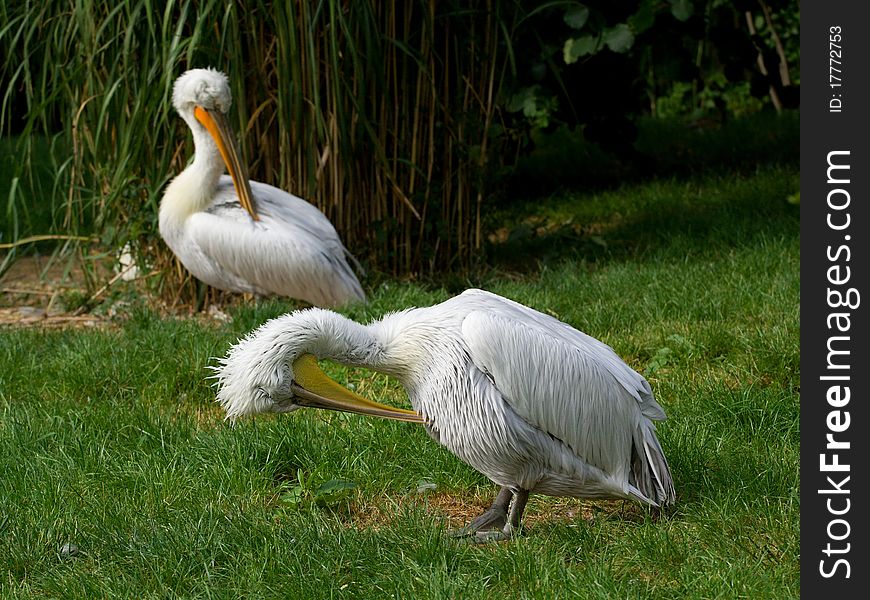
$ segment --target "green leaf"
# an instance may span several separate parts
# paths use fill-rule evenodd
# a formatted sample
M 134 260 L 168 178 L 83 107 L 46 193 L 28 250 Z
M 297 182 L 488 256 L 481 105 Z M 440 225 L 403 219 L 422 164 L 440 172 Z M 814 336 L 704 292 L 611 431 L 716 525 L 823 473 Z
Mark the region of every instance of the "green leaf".
M 297 505 L 303 502 L 305 498 L 305 490 L 301 485 L 297 485 L 281 495 L 281 501 L 287 504 Z
M 571 8 L 565 13 L 563 18 L 566 24 L 575 29 L 582 29 L 589 17 L 589 9 L 583 5 L 578 5 Z
M 619 53 L 625 53 L 632 47 L 634 40 L 634 35 L 628 25 L 623 23 L 617 25 L 612 28 L 605 31 L 604 36 L 604 41 L 610 50 Z
M 664 368 L 670 363 L 673 352 L 669 347 L 663 347 L 658 349 L 648 364 L 643 374 L 647 376 L 653 375 Z
M 689 354 L 695 350 L 695 345 L 690 339 L 678 334 L 671 334 L 665 340 L 669 342 L 684 354 Z
M 655 14 L 653 4 L 651 0 L 645 0 L 640 6 L 637 12 L 628 19 L 628 23 L 635 35 L 643 32 L 653 26 L 655 18 Z
M 685 21 L 689 19 L 693 13 L 693 6 L 691 0 L 671 0 L 671 12 L 675 18 L 681 21 Z
M 760 32 L 765 28 L 766 24 L 765 20 L 763 15 L 756 15 L 754 18 L 754 23 L 756 31 Z
M 578 38 L 569 38 L 565 43 L 563 49 L 563 57 L 566 64 L 572 64 L 577 61 L 580 57 L 595 53 L 597 50 L 598 42 L 595 36 L 589 35 L 585 35 Z
M 547 92 L 538 84 L 522 88 L 509 99 L 507 105 L 507 110 L 511 112 L 522 112 L 535 127 L 546 127 L 549 122 L 549 117 L 557 107 L 558 103 L 556 98 Z M 479 152 L 479 147 L 472 146 L 469 151 L 472 157 L 475 152 Z
M 336 503 L 346 498 L 349 494 L 351 490 L 356 488 L 357 484 L 352 481 L 340 479 L 334 479 L 323 483 L 313 492 L 313 498 L 316 503 L 323 505 L 328 505 Z
M 519 112 L 523 110 L 526 104 L 528 99 L 533 92 L 531 87 L 524 87 L 514 94 L 512 95 L 507 104 L 507 110 L 510 112 Z

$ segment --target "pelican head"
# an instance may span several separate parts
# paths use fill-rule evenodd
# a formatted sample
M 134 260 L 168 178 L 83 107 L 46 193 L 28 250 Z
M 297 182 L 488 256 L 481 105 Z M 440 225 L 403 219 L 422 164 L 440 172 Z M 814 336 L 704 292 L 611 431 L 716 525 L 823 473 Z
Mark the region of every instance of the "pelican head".
M 227 114 L 233 102 L 228 79 L 225 74 L 214 69 L 189 69 L 176 80 L 173 90 L 173 106 L 193 131 L 195 140 L 200 136 L 202 128 L 211 136 L 219 151 L 227 170 L 231 176 L 240 202 L 255 221 L 259 219 L 255 208 L 247 170 L 241 158 L 236 139 L 228 123 Z
M 330 357 L 352 364 L 360 361 L 350 360 L 338 346 L 359 347 L 346 343 L 354 341 L 354 331 L 345 331 L 342 338 L 320 335 L 325 331 L 335 331 L 333 324 L 353 323 L 331 311 L 313 308 L 292 313 L 266 323 L 233 346 L 225 357 L 218 359 L 219 365 L 214 368 L 217 382 L 217 400 L 225 410 L 228 419 L 264 412 L 291 412 L 303 407 L 312 407 L 423 424 L 423 418 L 415 412 L 379 403 L 365 398 L 342 386 L 327 376 L 319 366 L 317 356 Z
M 210 68 L 204 69 L 192 69 L 185 72 L 176 80 L 173 90 L 173 105 L 180 115 L 186 119 L 194 116 L 194 111 L 197 106 L 208 111 L 217 111 L 224 114 L 228 113 L 232 103 L 232 98 L 228 78 L 224 73 Z

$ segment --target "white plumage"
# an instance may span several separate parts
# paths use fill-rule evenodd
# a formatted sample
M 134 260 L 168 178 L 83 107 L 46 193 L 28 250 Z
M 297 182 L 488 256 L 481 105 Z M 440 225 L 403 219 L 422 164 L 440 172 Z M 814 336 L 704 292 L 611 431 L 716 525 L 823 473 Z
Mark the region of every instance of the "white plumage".
M 318 306 L 333 306 L 366 299 L 362 289 L 348 262 L 353 260 L 325 215 L 308 202 L 269 185 L 249 180 L 225 116 L 231 104 L 229 85 L 225 74 L 209 69 L 193 69 L 178 77 L 174 87 L 172 104 L 193 132 L 195 154 L 193 162 L 168 185 L 160 205 L 159 226 L 162 237 L 185 267 L 198 279 L 218 289 L 262 295 L 279 295 L 301 299 Z M 231 176 L 223 175 L 225 165 Z
M 505 298 L 480 290 L 470 290 L 438 305 L 394 313 L 364 326 L 331 311 L 316 309 L 299 311 L 271 320 L 232 347 L 217 369 L 218 399 L 230 418 L 259 412 L 296 410 L 301 404 L 296 393 L 306 385 L 295 381 L 300 357 L 310 354 L 345 364 L 367 367 L 395 377 L 405 386 L 411 403 L 433 438 L 503 488 L 491 509 L 473 521 L 466 533 L 507 538 L 518 525 L 529 492 L 559 496 L 634 499 L 656 507 L 671 504 L 675 498 L 672 478 L 652 421 L 664 419 L 666 414 L 654 399 L 648 382 L 620 359 L 610 347 L 556 319 Z M 506 511 L 513 497 L 510 518 Z

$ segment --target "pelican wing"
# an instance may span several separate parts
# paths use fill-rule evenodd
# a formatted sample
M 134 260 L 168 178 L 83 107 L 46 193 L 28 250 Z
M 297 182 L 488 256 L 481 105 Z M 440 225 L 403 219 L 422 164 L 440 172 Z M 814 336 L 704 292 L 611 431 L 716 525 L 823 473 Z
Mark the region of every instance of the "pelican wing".
M 458 297 L 474 301 L 485 311 L 533 328 L 547 336 L 577 350 L 594 357 L 625 390 L 639 402 L 642 414 L 652 420 L 666 420 L 666 413 L 654 399 L 651 388 L 645 378 L 628 366 L 609 345 L 553 317 L 501 296 L 480 289 L 468 289 Z
M 487 295 L 482 310 L 471 311 L 462 323 L 462 333 L 474 364 L 490 377 L 503 398 L 516 414 L 535 427 L 562 441 L 587 462 L 611 473 L 624 472 L 631 461 L 632 442 L 646 417 L 664 419 L 664 412 L 652 397 L 648 383 L 620 359 L 609 346 L 551 317 L 494 295 Z
M 309 202 L 273 186 L 259 182 L 251 181 L 251 185 L 258 209 L 264 212 L 276 223 L 289 225 L 305 232 L 312 236 L 345 252 L 344 248 L 334 227 L 322 212 Z M 220 187 L 232 193 L 233 198 L 237 198 L 229 177 L 223 176 Z
M 260 217 L 259 221 L 253 221 L 240 205 L 230 179 L 223 176 L 213 202 L 207 211 L 191 215 L 186 225 L 191 241 L 198 249 L 203 261 L 208 261 L 213 277 L 200 277 L 208 283 L 222 288 L 220 278 L 234 287 L 261 294 L 279 294 L 304 299 L 319 305 L 335 305 L 350 299 L 364 299 L 362 289 L 346 260 L 347 252 L 331 224 L 321 212 L 305 201 L 268 185 L 251 182 Z

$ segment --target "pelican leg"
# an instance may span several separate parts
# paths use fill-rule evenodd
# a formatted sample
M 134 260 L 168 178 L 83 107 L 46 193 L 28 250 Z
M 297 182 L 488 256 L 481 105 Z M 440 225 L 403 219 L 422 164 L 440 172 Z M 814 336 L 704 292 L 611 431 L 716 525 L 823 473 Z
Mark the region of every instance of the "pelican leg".
M 522 516 L 528 500 L 529 491 L 524 489 L 519 489 L 514 495 L 513 502 L 510 508 L 510 514 L 502 529 L 489 530 L 476 532 L 474 541 L 480 543 L 510 540 L 519 531 Z
M 508 510 L 514 493 L 507 487 L 502 487 L 490 508 L 482 514 L 475 518 L 466 526 L 456 530 L 451 530 L 448 534 L 452 537 L 460 537 L 475 536 L 480 533 L 487 532 L 500 533 L 507 523 Z
M 502 531 L 508 540 L 513 536 L 514 532 L 518 532 L 520 528 L 521 519 L 527 503 L 529 495 L 529 491 L 524 489 L 519 489 L 515 495 L 508 520 Z

